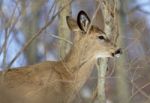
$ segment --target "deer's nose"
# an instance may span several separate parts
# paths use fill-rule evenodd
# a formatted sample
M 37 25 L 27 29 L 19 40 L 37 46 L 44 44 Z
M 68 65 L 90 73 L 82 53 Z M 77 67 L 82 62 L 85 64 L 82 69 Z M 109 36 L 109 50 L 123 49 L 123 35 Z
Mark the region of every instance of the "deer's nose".
M 122 53 L 122 49 L 120 48 L 118 49 L 113 53 L 112 54 L 113 57 L 119 57 Z

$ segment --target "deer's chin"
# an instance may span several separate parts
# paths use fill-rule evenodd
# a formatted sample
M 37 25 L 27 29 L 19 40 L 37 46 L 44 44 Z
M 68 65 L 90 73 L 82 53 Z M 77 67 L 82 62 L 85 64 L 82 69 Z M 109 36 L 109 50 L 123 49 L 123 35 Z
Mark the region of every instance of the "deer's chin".
M 108 53 L 104 54 L 98 54 L 94 57 L 97 59 L 99 58 L 103 58 L 114 57 L 110 54 L 106 54 Z

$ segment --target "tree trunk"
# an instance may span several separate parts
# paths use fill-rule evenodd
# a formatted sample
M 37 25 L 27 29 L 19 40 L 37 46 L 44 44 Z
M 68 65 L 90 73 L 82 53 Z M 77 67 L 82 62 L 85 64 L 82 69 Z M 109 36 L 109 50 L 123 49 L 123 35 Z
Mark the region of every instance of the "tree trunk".
M 24 28 L 24 31 L 26 38 L 27 41 L 30 40 L 30 39 L 34 34 L 37 30 L 38 32 L 38 24 L 39 26 L 38 22 L 40 17 L 40 15 L 39 15 L 41 11 L 40 10 L 43 5 L 45 2 L 45 0 L 36 0 L 39 2 L 31 1 L 31 8 L 32 16 L 28 17 L 27 15 L 24 15 L 26 21 L 24 21 L 24 25 L 25 23 L 23 30 Z M 37 40 L 36 40 L 34 41 L 33 41 L 31 45 L 26 49 L 28 50 L 25 50 L 25 54 L 27 58 L 28 64 L 33 64 L 37 62 L 38 62 L 39 58 L 38 60 L 37 51 L 37 46 L 38 48 L 37 44 Z M 33 18 L 31 22 L 30 18 Z M 27 14 L 25 13 L 23 12 L 23 14 Z M 25 1 L 24 3 L 26 3 Z
M 58 29 L 59 33 L 59 35 L 62 39 L 63 38 L 67 40 L 70 40 L 70 31 L 67 25 L 66 20 L 66 16 L 69 16 L 71 8 L 70 9 L 71 5 L 70 7 L 70 1 L 72 0 L 59 0 L 58 3 L 59 3 L 59 7 L 60 9 L 65 8 L 61 11 L 63 12 L 60 12 L 59 17 L 59 28 L 58 26 L 59 30 Z M 59 42 L 59 50 L 60 56 L 58 57 L 63 58 L 64 58 L 69 49 L 69 44 L 68 44 L 65 42 L 61 40 Z
M 117 30 L 116 21 L 116 16 L 118 15 L 116 11 L 116 1 L 114 0 L 109 1 L 105 0 L 101 0 L 102 1 L 98 3 L 101 3 L 101 9 L 103 13 L 104 21 L 104 32 L 106 33 L 107 37 L 112 38 L 114 38 Z M 100 63 L 98 67 L 98 98 L 100 103 L 106 103 L 105 87 L 106 77 L 105 79 L 107 68 L 108 58 L 99 60 L 100 62 Z M 100 0 L 98 0 L 96 0 L 98 1 Z

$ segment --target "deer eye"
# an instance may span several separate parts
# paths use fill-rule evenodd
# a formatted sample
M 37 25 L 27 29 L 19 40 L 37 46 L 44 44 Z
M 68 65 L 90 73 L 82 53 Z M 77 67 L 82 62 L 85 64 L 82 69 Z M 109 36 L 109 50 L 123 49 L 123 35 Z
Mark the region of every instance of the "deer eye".
M 104 36 L 99 36 L 97 37 L 101 40 L 105 40 Z

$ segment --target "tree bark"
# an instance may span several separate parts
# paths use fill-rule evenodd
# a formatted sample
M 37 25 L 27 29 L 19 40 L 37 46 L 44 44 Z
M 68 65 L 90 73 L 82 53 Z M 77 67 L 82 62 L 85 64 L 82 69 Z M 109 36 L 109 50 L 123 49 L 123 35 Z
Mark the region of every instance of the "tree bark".
M 24 28 L 23 26 L 24 31 L 27 41 L 33 36 L 33 32 L 34 34 L 37 30 L 38 32 L 38 23 L 40 16 L 41 15 L 39 15 L 41 11 L 40 10 L 46 1 L 47 0 L 37 0 L 37 2 L 33 1 L 31 1 L 31 10 L 32 14 L 29 18 L 26 14 L 24 9 L 23 12 L 21 13 L 25 14 L 24 17 L 25 19 L 24 24 Z M 31 45 L 26 49 L 28 50 L 25 50 L 25 54 L 27 58 L 28 64 L 33 64 L 37 62 L 38 62 L 39 58 L 38 60 L 37 51 L 37 46 L 38 48 L 37 44 L 37 40 L 36 40 L 34 41 L 33 41 Z M 32 21 L 29 19 L 32 18 Z M 27 3 L 25 2 L 23 1 L 23 3 Z M 25 9 L 27 8 L 23 8 Z
M 104 32 L 106 33 L 107 37 L 112 38 L 115 34 L 115 32 L 117 28 L 115 28 L 115 19 L 117 18 L 115 18 L 117 14 L 115 10 L 116 10 L 116 6 L 113 4 L 115 4 L 115 0 L 108 1 L 106 0 L 102 0 L 98 3 L 101 3 L 101 9 L 103 14 L 104 20 Z M 109 58 L 104 59 L 97 60 L 101 62 L 100 63 L 98 67 L 98 98 L 100 103 L 106 103 L 105 87 L 106 77 L 105 79 L 107 69 L 108 59 Z M 96 0 L 98 1 L 100 0 Z
M 70 7 L 70 1 L 72 0 L 59 0 L 58 3 L 59 3 L 59 7 L 60 9 L 65 8 L 61 11 L 63 12 L 60 12 L 59 19 L 59 28 L 58 26 L 59 30 L 58 29 L 59 33 L 59 35 L 62 39 L 63 38 L 67 40 L 70 40 L 70 31 L 67 25 L 66 20 L 66 16 L 69 16 L 71 8 L 70 9 L 71 5 Z M 59 40 L 59 50 L 60 58 L 64 58 L 69 49 L 69 44 L 61 40 Z

